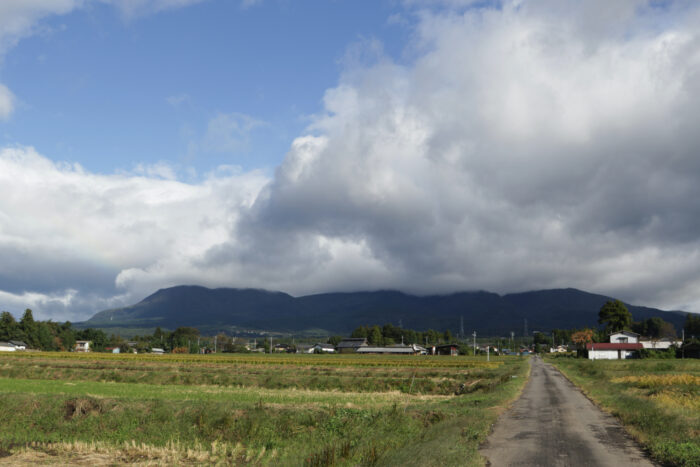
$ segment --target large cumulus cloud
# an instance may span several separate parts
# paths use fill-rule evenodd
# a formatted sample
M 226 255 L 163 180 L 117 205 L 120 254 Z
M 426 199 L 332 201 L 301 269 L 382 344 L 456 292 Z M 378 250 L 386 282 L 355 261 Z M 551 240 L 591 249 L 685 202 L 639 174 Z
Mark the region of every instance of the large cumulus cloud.
M 244 266 L 268 282 L 301 291 L 390 287 L 426 292 L 481 288 L 504 291 L 572 285 L 651 304 L 698 308 L 700 194 L 700 147 L 697 130 L 699 44 L 697 7 L 683 2 L 658 6 L 644 2 L 571 2 L 503 2 L 502 8 L 421 10 L 407 64 L 384 57 L 370 67 L 347 70 L 337 87 L 325 93 L 325 109 L 304 137 L 297 138 L 275 177 L 244 218 L 235 239 L 210 251 L 210 258 L 226 259 L 234 268 Z
M 159 287 L 204 281 L 210 284 L 222 284 L 231 278 L 219 277 L 191 266 L 192 260 L 226 239 L 235 229 L 238 213 L 250 205 L 267 178 L 258 172 L 243 173 L 232 167 L 222 167 L 194 185 L 139 173 L 163 173 L 162 169 L 137 168 L 137 173 L 102 175 L 87 172 L 79 166 L 52 162 L 31 148 L 16 147 L 0 150 L 0 308 L 13 311 L 34 306 L 39 313 L 61 319 L 79 319 L 101 308 L 132 303 Z M 147 270 L 152 274 L 159 270 L 167 270 L 167 277 L 143 277 Z

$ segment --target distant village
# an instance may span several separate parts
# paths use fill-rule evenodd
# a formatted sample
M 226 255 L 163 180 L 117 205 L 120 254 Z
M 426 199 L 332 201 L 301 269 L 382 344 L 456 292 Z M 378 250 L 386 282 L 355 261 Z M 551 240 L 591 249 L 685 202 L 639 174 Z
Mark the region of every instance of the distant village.
M 101 329 L 73 329 L 70 323 L 61 324 L 48 321 L 35 321 L 28 309 L 18 323 L 8 311 L 0 313 L 0 352 L 18 352 L 49 351 L 174 354 L 245 353 L 352 354 L 361 355 L 440 355 L 447 356 L 470 355 L 500 356 L 507 355 L 553 354 L 557 356 L 587 358 L 593 360 L 625 359 L 650 357 L 661 358 L 699 358 L 700 351 L 700 316 L 688 314 L 680 339 L 673 328 L 658 317 L 634 323 L 624 304 L 618 301 L 610 301 L 601 308 L 599 324 L 605 325 L 600 329 L 554 330 L 546 333 L 535 331 L 517 338 L 512 331 L 508 337 L 477 337 L 476 332 L 466 337 L 462 328 L 456 337 L 448 329 L 442 333 L 434 330 L 418 331 L 388 324 L 357 327 L 348 337 L 338 335 L 315 341 L 297 340 L 289 336 L 276 336 L 234 337 L 221 333 L 214 336 L 202 336 L 195 327 L 180 327 L 172 331 L 156 328 L 152 335 L 136 336 L 128 340 L 113 334 L 109 336 Z

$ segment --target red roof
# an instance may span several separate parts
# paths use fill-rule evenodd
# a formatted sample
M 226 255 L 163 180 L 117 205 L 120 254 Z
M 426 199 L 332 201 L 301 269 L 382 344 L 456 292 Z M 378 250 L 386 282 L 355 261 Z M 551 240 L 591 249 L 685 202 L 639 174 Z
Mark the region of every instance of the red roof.
M 643 345 L 640 343 L 589 343 L 585 346 L 587 350 L 638 350 L 643 348 Z

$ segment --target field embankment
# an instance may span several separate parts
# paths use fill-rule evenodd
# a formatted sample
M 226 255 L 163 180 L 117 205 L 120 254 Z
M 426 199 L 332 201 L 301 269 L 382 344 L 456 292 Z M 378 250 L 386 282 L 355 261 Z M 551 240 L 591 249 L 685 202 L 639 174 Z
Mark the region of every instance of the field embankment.
M 502 405 L 519 393 L 527 373 L 527 359 L 514 358 L 492 360 L 458 357 L 400 357 L 321 355 L 256 355 L 170 356 L 45 353 L 1 356 L 0 361 L 0 416 L 4 421 L 0 434 L 0 464 L 70 463 L 81 464 L 140 463 L 144 464 L 205 463 L 268 465 L 461 465 L 481 465 L 477 449 Z
M 692 466 L 700 466 L 700 361 L 691 359 L 681 360 L 635 360 L 613 361 L 574 359 L 548 359 L 575 384 L 583 389 L 585 393 L 601 407 L 619 418 L 628 431 L 648 450 L 653 458 L 662 464 Z

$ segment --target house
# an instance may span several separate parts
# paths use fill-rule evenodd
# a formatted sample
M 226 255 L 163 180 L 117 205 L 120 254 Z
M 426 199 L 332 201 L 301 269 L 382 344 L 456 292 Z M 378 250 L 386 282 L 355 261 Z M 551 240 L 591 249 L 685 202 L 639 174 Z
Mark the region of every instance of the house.
M 328 353 L 335 353 L 336 350 L 334 346 L 330 344 L 317 343 L 312 347 L 313 351 L 313 353 L 319 352 Z
M 592 360 L 607 359 L 622 359 L 637 358 L 640 350 L 645 347 L 639 342 L 639 334 L 629 331 L 619 331 L 609 334 L 609 343 L 586 343 L 586 349 L 588 354 L 588 358 Z
M 152 354 L 156 354 L 161 355 L 165 353 L 165 350 L 161 348 L 151 348 L 151 352 Z
M 443 355 L 458 356 L 458 346 L 455 344 L 444 344 L 442 345 L 433 346 L 432 351 L 432 355 Z
M 361 354 L 376 354 L 399 355 L 423 355 L 427 354 L 427 349 L 415 344 L 410 345 L 397 345 L 389 347 L 380 347 L 362 346 L 356 349 L 356 353 Z
M 346 338 L 338 343 L 337 348 L 338 353 L 355 353 L 358 349 L 369 346 L 366 338 Z
M 79 352 L 90 352 L 91 341 L 82 341 L 80 340 L 75 342 L 75 344 L 74 351 Z
M 673 346 L 680 348 L 681 342 L 675 339 L 666 337 L 659 339 L 640 339 L 639 341 L 643 346 L 646 349 L 666 350 Z
M 558 345 L 560 346 L 550 348 L 550 353 L 564 353 L 568 351 L 568 350 L 567 346 L 562 345 Z
M 640 343 L 589 343 L 585 345 L 588 352 L 588 358 L 592 360 L 609 359 L 623 359 L 636 358 L 639 352 L 644 346 Z
M 629 331 L 620 331 L 613 333 L 609 334 L 609 343 L 617 343 L 621 344 L 626 343 L 638 343 L 640 335 L 636 333 Z
M 26 350 L 27 346 L 27 344 L 22 341 L 16 340 L 10 340 L 9 343 L 10 344 L 14 346 L 16 350 Z
M 313 353 L 314 351 L 314 346 L 310 344 L 297 344 L 296 347 L 296 353 Z
M 291 346 L 287 344 L 279 343 L 274 346 L 273 351 L 277 353 L 289 353 L 293 351 L 292 347 Z
M 17 350 L 16 347 L 8 342 L 0 342 L 0 351 L 3 352 L 13 352 Z

